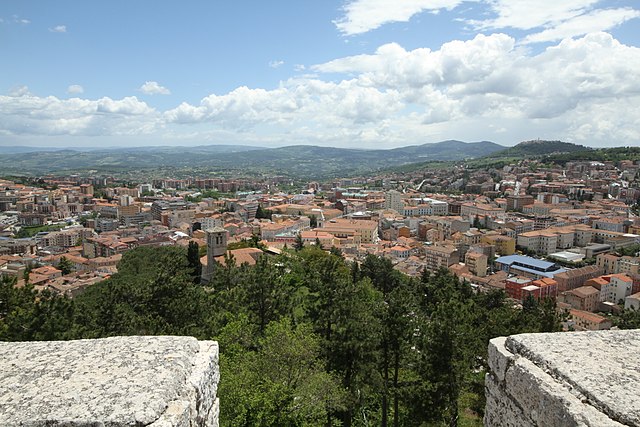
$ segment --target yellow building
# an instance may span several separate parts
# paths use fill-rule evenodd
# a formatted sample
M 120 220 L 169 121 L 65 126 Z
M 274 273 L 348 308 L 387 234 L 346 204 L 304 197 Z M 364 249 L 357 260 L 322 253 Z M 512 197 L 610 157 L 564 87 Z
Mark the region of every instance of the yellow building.
M 502 256 L 511 255 L 515 254 L 515 250 L 516 242 L 514 238 L 503 235 L 486 235 L 481 238 L 481 243 L 486 243 L 492 245 L 496 248 L 496 253 Z
M 355 220 L 340 218 L 327 221 L 322 228 L 316 229 L 318 231 L 331 234 L 338 238 L 353 238 L 356 236 L 360 236 L 360 242 L 364 244 L 371 243 L 376 243 L 378 240 L 378 221 L 360 220 Z

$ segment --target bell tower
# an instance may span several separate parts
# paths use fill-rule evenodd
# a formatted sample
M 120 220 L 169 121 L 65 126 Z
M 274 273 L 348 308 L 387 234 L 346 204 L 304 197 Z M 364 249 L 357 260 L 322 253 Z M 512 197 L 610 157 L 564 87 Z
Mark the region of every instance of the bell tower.
M 202 282 L 209 283 L 213 277 L 215 271 L 216 263 L 215 258 L 226 255 L 228 239 L 228 233 L 223 227 L 216 227 L 205 230 L 207 245 L 207 265 L 202 274 Z

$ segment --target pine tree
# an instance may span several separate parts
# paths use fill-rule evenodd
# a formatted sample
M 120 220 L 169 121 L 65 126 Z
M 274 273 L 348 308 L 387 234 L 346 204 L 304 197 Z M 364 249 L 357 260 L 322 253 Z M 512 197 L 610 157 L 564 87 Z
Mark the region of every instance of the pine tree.
M 199 244 L 194 241 L 190 241 L 188 245 L 187 252 L 187 258 L 189 266 L 191 270 L 191 275 L 193 283 L 200 283 L 201 276 L 202 272 L 202 265 L 200 259 L 200 255 Z
M 70 274 L 74 269 L 73 263 L 69 260 L 66 257 L 62 256 L 59 261 L 58 268 L 62 273 L 64 275 Z

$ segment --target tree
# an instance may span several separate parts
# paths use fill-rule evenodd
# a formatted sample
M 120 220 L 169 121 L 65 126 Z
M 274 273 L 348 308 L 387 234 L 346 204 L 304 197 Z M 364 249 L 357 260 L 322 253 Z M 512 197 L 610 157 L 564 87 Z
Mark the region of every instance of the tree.
M 62 273 L 64 275 L 70 274 L 74 270 L 74 266 L 72 262 L 66 258 L 67 257 L 62 256 L 59 261 L 58 268 Z
M 636 310 L 632 308 L 624 310 L 620 313 L 612 317 L 612 321 L 614 325 L 621 329 L 640 329 L 640 310 Z
M 193 283 L 200 283 L 201 276 L 202 272 L 202 265 L 200 259 L 200 255 L 199 244 L 194 241 L 190 241 L 188 245 L 187 252 L 187 256 L 188 264 L 191 270 L 191 275 Z
M 90 287 L 75 299 L 78 315 L 75 320 L 79 336 L 86 337 L 142 334 L 192 335 L 196 337 L 207 338 L 211 336 L 211 296 L 200 286 L 196 286 L 192 281 L 192 270 L 188 262 L 186 249 L 178 246 L 142 247 L 126 252 L 118 266 L 118 272 L 106 280 Z
M 318 223 L 316 215 L 311 215 L 310 218 L 310 227 L 312 228 L 316 228 L 318 227 Z
M 296 236 L 293 246 L 296 251 L 301 251 L 304 246 L 304 242 L 302 238 L 301 233 L 298 233 Z
M 334 246 L 331 246 L 329 253 L 331 254 L 338 257 L 343 258 L 343 253 L 341 249 Z
M 406 289 L 401 288 L 406 284 L 399 272 L 393 269 L 393 265 L 389 259 L 368 255 L 362 265 L 362 272 L 364 276 L 369 278 L 375 287 L 382 295 L 383 304 L 377 312 L 377 316 L 381 325 L 381 336 L 379 346 L 380 357 L 379 362 L 379 369 L 382 379 L 381 402 L 381 425 L 384 427 L 388 426 L 389 412 L 389 398 L 393 403 L 393 422 L 396 427 L 399 421 L 399 407 L 400 391 L 398 387 L 400 365 L 404 359 L 404 351 L 408 348 L 405 344 L 407 334 L 412 330 L 407 323 L 411 311 L 410 304 L 406 301 L 407 295 Z
M 221 374 L 220 393 L 225 395 L 226 405 L 222 405 L 221 418 L 221 426 L 230 425 L 292 426 L 301 425 L 320 425 L 326 422 L 331 413 L 342 407 L 345 394 L 338 381 L 333 375 L 326 373 L 322 367 L 320 347 L 318 338 L 311 330 L 309 326 L 304 324 L 293 326 L 288 318 L 277 322 L 273 322 L 268 325 L 264 337 L 259 340 L 257 349 L 229 354 L 224 351 L 227 346 L 228 327 L 221 335 Z M 239 328 L 235 325 L 230 325 L 235 333 Z
M 271 220 L 272 218 L 273 213 L 271 210 L 265 209 L 261 206 L 258 206 L 258 208 L 256 212 L 255 218 L 260 219 L 267 219 Z

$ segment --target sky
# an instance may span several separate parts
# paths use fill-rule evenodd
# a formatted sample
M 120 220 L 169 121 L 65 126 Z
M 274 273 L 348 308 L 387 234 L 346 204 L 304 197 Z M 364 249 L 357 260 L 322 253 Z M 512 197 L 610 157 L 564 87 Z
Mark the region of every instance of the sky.
M 363 148 L 388 148 L 454 139 L 466 141 L 490 140 L 507 146 L 537 138 L 568 141 L 589 146 L 640 146 L 640 2 L 633 0 L 285 0 L 182 1 L 128 0 L 92 1 L 2 0 L 0 7 L 0 145 L 76 147 L 237 144 L 270 147 L 301 144 Z

